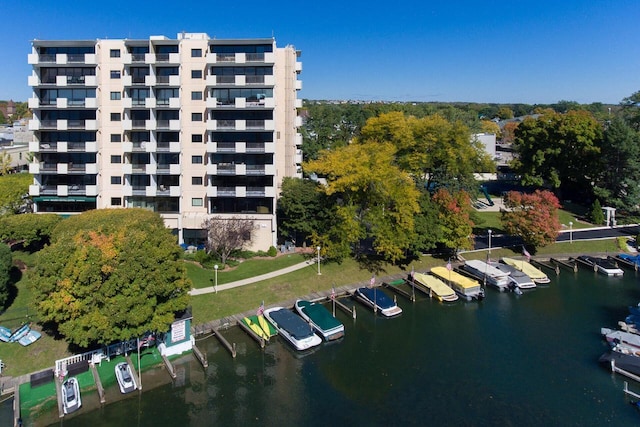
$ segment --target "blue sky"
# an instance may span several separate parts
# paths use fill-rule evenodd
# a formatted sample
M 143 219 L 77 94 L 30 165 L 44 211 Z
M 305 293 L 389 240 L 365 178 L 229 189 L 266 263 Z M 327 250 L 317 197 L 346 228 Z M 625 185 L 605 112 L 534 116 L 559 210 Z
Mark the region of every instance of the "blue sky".
M 32 92 L 26 81 L 32 70 L 26 62 L 33 38 L 50 40 L 119 38 L 146 39 L 151 35 L 163 35 L 174 39 L 179 32 L 205 32 L 218 38 L 275 37 L 278 46 L 292 45 L 301 51 L 303 89 L 299 97 L 310 99 L 351 99 L 358 100 L 526 103 L 553 103 L 560 100 L 616 103 L 640 89 L 640 0 L 568 0 L 402 1 L 396 2 L 326 1 L 172 1 L 158 0 L 153 2 L 112 0 L 107 2 L 32 0 L 5 2 L 2 7 L 0 79 L 0 99 L 26 101 Z

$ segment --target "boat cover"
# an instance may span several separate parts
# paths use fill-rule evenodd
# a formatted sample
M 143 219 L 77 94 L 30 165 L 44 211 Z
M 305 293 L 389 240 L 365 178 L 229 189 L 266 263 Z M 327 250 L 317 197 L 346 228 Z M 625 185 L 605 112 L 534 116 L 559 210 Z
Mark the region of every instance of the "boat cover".
M 297 304 L 306 315 L 320 328 L 324 330 L 328 330 L 342 326 L 342 323 L 335 318 L 323 305 L 304 300 L 302 300 L 297 302 Z
M 269 313 L 270 317 L 277 323 L 279 327 L 285 330 L 294 338 L 298 340 L 301 340 L 314 335 L 312 328 L 299 316 L 287 309 L 285 308 Z
M 380 309 L 385 310 L 396 306 L 395 302 L 389 297 L 380 289 L 376 290 L 373 288 L 362 287 L 357 290 L 362 296 L 366 298 L 370 301 L 375 301 L 375 303 Z

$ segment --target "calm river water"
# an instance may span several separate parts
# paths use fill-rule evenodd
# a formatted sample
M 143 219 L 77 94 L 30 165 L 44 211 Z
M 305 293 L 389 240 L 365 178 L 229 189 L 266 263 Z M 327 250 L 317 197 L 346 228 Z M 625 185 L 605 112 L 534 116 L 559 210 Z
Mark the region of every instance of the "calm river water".
M 263 351 L 238 328 L 228 329 L 226 338 L 237 344 L 238 354 L 234 360 L 213 337 L 198 342 L 198 346 L 207 352 L 210 365 L 205 371 L 191 355 L 177 361 L 178 379 L 171 383 L 164 369 L 143 375 L 144 392 L 91 411 L 92 395 L 84 398 L 81 412 L 52 424 L 68 426 L 306 426 L 391 426 L 398 425 L 515 426 L 576 426 L 631 425 L 640 423 L 640 414 L 625 398 L 623 391 L 624 377 L 613 376 L 596 361 L 607 347 L 598 334 L 601 326 L 613 327 L 627 314 L 627 306 L 640 301 L 639 274 L 626 270 L 624 278 L 609 278 L 581 269 L 577 274 L 564 270 L 549 284 L 520 296 L 488 289 L 485 301 L 443 305 L 420 295 L 414 304 L 398 295 L 398 302 L 405 312 L 397 319 L 378 318 L 358 304 L 356 321 L 340 311 L 337 314 L 346 326 L 346 337 L 337 343 L 324 344 L 311 354 L 297 355 L 278 337 Z M 640 392 L 640 384 L 629 382 L 632 389 Z

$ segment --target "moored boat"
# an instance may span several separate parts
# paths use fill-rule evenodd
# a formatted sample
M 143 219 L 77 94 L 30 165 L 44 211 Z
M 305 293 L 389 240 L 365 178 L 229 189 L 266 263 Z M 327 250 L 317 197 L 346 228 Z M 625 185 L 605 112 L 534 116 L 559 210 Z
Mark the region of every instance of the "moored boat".
M 502 271 L 494 267 L 490 264 L 480 260 L 466 260 L 462 267 L 465 271 L 481 281 L 486 281 L 487 284 L 492 286 L 501 291 L 508 289 L 509 282 L 508 278 L 509 274 Z
M 501 260 L 504 264 L 510 265 L 526 274 L 537 284 L 545 284 L 550 283 L 550 280 L 546 274 L 541 270 L 535 267 L 527 261 L 506 257 L 501 258 Z
M 71 377 L 64 381 L 61 386 L 63 409 L 64 414 L 69 414 L 74 412 L 78 410 L 82 405 L 80 392 L 78 383 L 77 378 Z
M 479 300 L 483 299 L 485 295 L 484 290 L 478 281 L 462 275 L 445 267 L 431 267 L 431 273 L 443 281 L 455 291 L 462 298 L 468 301 L 470 301 L 474 299 Z
M 623 253 L 616 255 L 616 258 L 631 265 L 635 267 L 640 267 L 640 255 L 632 255 L 624 253 Z
M 395 301 L 385 294 L 382 290 L 375 287 L 370 288 L 368 287 L 363 287 L 356 289 L 355 294 L 356 298 L 369 307 L 379 312 L 386 317 L 391 317 L 399 315 L 402 313 L 402 309 L 395 303 Z
M 578 260 L 591 267 L 596 271 L 602 274 L 609 276 L 623 276 L 624 271 L 617 266 L 616 263 L 606 258 L 588 256 L 584 255 L 576 257 Z
M 300 351 L 309 349 L 322 343 L 321 337 L 314 333 L 313 328 L 299 316 L 290 310 L 283 307 L 272 307 L 264 311 L 264 315 L 269 322 L 279 331 L 277 332 L 296 348 L 295 349 Z
M 498 262 L 489 263 L 499 270 L 509 274 L 508 278 L 509 280 L 509 287 L 513 289 L 517 288 L 522 290 L 536 288 L 536 284 L 528 275 L 521 271 L 510 265 Z
M 638 376 L 640 375 L 640 357 L 634 355 L 621 352 L 615 350 L 611 350 L 600 357 L 599 362 L 605 365 L 608 365 L 613 372 L 615 368 L 617 368 Z
M 39 339 L 40 337 L 41 339 L 41 333 L 34 330 L 29 330 L 29 332 L 18 340 L 19 343 L 23 346 L 27 346 L 33 343 Z
M 433 275 L 421 273 L 414 273 L 412 275 L 414 283 L 420 287 L 424 288 L 425 292 L 439 300 L 443 302 L 452 302 L 458 300 L 459 298 L 455 291 L 442 281 Z
M 127 362 L 121 362 L 115 365 L 115 373 L 116 377 L 121 393 L 124 394 L 134 391 L 137 388 L 134 376 L 133 375 L 130 366 Z
M 613 347 L 617 345 L 622 344 L 628 347 L 635 348 L 636 350 L 640 350 L 640 335 L 625 331 L 615 330 L 607 328 L 601 328 L 601 333 L 605 338 L 609 344 Z
M 273 336 L 277 334 L 277 330 L 268 322 L 266 320 L 263 315 L 255 315 L 251 316 L 248 316 L 241 319 L 241 322 L 249 328 L 254 333 L 259 337 L 267 341 Z
M 295 308 L 299 315 L 312 326 L 319 335 L 326 341 L 336 340 L 344 336 L 344 325 L 331 314 L 328 309 L 321 304 L 321 303 L 304 300 L 297 300 L 295 304 Z

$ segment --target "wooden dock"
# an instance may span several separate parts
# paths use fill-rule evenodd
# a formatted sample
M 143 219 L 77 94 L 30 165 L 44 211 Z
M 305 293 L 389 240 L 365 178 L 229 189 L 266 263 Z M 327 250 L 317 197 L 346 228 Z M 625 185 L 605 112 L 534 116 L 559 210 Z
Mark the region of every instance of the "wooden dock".
M 618 263 L 624 267 L 632 269 L 635 271 L 638 271 L 638 264 L 629 261 L 619 257 L 620 256 L 609 256 L 608 259 L 609 259 L 617 263 Z
M 382 286 L 409 299 L 410 301 L 415 302 L 415 292 L 409 292 L 403 289 L 399 288 L 399 285 L 404 285 L 402 284 L 408 283 L 403 279 L 398 279 L 388 282 L 382 282 Z
M 256 333 L 242 321 L 235 317 L 234 318 L 238 326 L 242 329 L 253 339 L 258 343 L 261 349 L 265 349 L 266 342 L 264 338 L 260 336 Z
M 566 261 L 554 258 L 550 258 L 550 261 L 554 263 L 556 268 L 556 270 L 559 274 L 559 267 L 563 267 L 568 269 L 574 272 L 575 274 L 577 271 L 577 265 L 575 262 L 571 262 L 570 259 Z
M 104 388 L 102 385 L 99 375 L 95 366 L 92 362 L 89 366 L 91 370 L 94 381 L 95 382 L 100 401 L 101 404 L 104 404 L 106 400 L 105 397 L 105 393 Z
M 140 366 L 137 371 L 135 369 L 129 354 L 125 354 L 125 359 L 129 366 L 132 370 L 134 373 L 135 377 L 137 377 L 136 384 L 138 390 L 142 390 L 141 371 Z
M 588 268 L 591 269 L 595 272 L 597 272 L 597 265 L 591 265 L 583 260 L 578 258 L 570 258 L 570 260 L 574 260 L 577 263 L 579 263 Z
M 224 338 L 220 332 L 220 328 L 215 328 L 213 332 L 216 337 L 231 354 L 233 358 L 235 358 L 237 354 L 236 353 L 236 348 L 235 343 L 232 345 Z
M 162 355 L 162 358 L 167 369 L 172 379 L 175 379 L 177 376 L 175 372 L 175 370 L 173 366 L 166 356 Z
M 192 347 L 193 352 L 204 368 L 208 368 L 208 362 L 206 354 L 204 353 L 194 344 Z
M 558 275 L 560 274 L 559 268 L 557 265 L 553 265 L 550 263 L 545 262 L 541 260 L 534 259 L 530 259 L 530 263 L 534 266 L 540 269 L 544 268 L 549 269 L 553 271 Z M 550 262 L 552 261 L 550 258 Z

